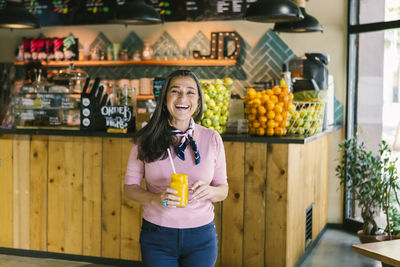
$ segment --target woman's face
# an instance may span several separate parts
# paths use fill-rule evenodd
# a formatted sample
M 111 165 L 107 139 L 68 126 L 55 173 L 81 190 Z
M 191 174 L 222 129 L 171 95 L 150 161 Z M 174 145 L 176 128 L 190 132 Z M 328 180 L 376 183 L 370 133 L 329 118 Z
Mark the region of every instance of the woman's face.
M 190 119 L 195 112 L 198 106 L 199 102 L 199 95 L 197 85 L 194 79 L 190 77 L 184 76 L 185 77 L 179 76 L 171 79 L 167 93 L 166 100 L 166 105 L 168 110 L 171 117 L 171 120 L 174 125 L 182 123 L 189 123 Z

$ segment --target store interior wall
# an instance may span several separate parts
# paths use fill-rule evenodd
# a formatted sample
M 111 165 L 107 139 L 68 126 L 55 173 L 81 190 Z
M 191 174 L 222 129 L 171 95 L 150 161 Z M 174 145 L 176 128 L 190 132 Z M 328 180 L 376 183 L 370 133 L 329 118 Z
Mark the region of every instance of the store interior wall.
M 35 30 L 16 30 L 0 29 L 0 62 L 13 62 L 15 55 L 15 49 L 22 41 L 22 37 L 37 37 L 40 33 L 47 37 L 64 37 L 72 33 L 83 43 L 92 43 L 100 31 L 104 33 L 110 41 L 118 43 L 123 41 L 128 34 L 133 31 L 143 40 L 153 43 L 166 31 L 176 40 L 181 47 L 185 46 L 192 36 L 201 31 L 208 37 L 212 31 L 236 31 L 253 47 L 269 29 L 273 28 L 273 24 L 255 23 L 242 20 L 240 21 L 218 21 L 196 22 L 169 22 L 160 25 L 144 26 L 104 25 L 79 26 L 45 27 Z M 335 86 L 335 97 L 345 106 L 346 88 L 347 28 L 347 1 L 343 0 L 330 1 L 326 0 L 312 0 L 307 2 L 306 12 L 317 18 L 324 28 L 324 33 L 284 33 L 278 34 L 294 52 L 298 57 L 307 52 L 329 53 L 330 61 L 328 67 L 329 73 L 333 75 Z M 337 152 L 338 144 L 344 136 L 344 128 L 330 135 L 329 156 L 329 170 L 328 223 L 342 223 L 342 193 L 340 189 L 339 182 L 335 175 L 335 167 L 338 163 L 339 156 Z

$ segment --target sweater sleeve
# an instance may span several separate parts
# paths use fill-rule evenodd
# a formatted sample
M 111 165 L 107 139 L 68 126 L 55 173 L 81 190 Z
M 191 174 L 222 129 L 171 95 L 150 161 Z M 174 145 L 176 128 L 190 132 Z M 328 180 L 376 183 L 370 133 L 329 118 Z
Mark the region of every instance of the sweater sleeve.
M 224 147 L 222 139 L 220 135 L 216 132 L 215 133 L 213 140 L 214 138 L 214 144 L 216 156 L 215 159 L 215 167 L 213 181 L 212 179 L 211 185 L 215 186 L 224 185 L 228 185 L 227 179 L 226 160 Z
M 138 159 L 138 145 L 134 144 L 131 150 L 130 155 L 128 161 L 125 180 L 124 184 L 130 185 L 135 184 L 140 186 L 142 180 L 144 176 L 144 171 L 145 169 L 144 162 Z

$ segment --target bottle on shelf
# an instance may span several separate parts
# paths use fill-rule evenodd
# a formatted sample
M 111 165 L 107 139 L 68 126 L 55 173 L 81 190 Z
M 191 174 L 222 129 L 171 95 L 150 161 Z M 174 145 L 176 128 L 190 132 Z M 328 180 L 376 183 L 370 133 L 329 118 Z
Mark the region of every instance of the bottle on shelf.
M 284 81 L 288 88 L 290 92 L 292 92 L 292 88 L 291 73 L 289 70 L 288 64 L 287 63 L 283 63 L 282 67 L 281 78 Z

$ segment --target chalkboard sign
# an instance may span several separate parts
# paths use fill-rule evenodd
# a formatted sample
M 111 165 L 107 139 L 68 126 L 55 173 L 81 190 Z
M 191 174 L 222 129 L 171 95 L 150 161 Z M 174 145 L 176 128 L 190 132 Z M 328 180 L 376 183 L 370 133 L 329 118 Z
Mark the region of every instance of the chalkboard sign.
M 135 120 L 133 112 L 133 107 L 131 106 L 102 106 L 100 109 L 102 116 L 105 118 L 106 128 L 110 129 L 118 129 L 123 130 L 134 131 L 135 129 Z
M 127 0 L 27 0 L 23 0 L 26 9 L 38 18 L 41 26 L 74 25 L 99 24 L 106 24 L 113 18 L 113 14 L 117 6 L 124 4 Z M 218 20 L 239 20 L 244 18 L 245 11 L 249 4 L 256 2 L 258 0 L 145 0 L 145 2 L 154 7 L 159 13 L 164 21 L 195 21 Z M 0 10 L 6 5 L 6 0 L 0 0 Z

